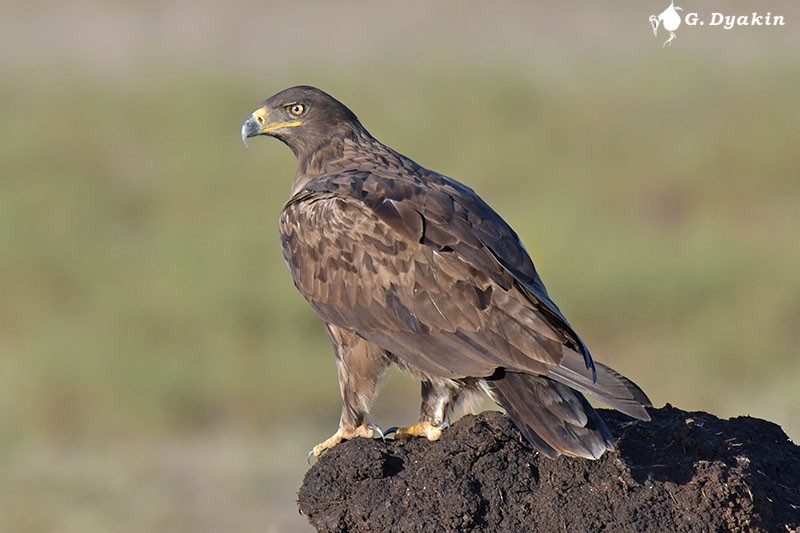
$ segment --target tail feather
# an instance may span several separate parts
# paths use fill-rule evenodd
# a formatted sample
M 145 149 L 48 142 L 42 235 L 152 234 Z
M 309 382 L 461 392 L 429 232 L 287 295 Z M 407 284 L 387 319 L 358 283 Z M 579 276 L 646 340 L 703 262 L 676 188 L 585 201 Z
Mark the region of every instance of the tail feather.
M 560 366 L 552 368 L 548 375 L 552 379 L 580 392 L 595 398 L 617 410 L 640 420 L 649 421 L 650 417 L 645 408 L 652 405 L 645 393 L 634 383 L 607 366 L 595 362 L 598 379 L 594 380 L 592 374 L 585 369 L 583 356 L 565 347 L 563 359 Z
M 545 377 L 515 372 L 505 372 L 493 378 L 484 381 L 487 393 L 499 404 L 505 408 L 511 418 L 530 443 L 546 456 L 554 458 L 561 454 L 597 460 L 605 451 L 614 448 L 609 430 L 601 418 L 581 394 L 562 384 Z

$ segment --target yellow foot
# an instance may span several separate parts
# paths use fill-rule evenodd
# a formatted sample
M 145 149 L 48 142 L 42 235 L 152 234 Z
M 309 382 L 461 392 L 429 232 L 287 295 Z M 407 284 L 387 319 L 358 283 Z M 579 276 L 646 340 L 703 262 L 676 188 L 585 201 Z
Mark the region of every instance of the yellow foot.
M 427 422 L 422 422 L 409 427 L 396 429 L 395 439 L 405 439 L 415 437 L 425 437 L 431 441 L 436 441 L 442 436 L 442 429 Z
M 344 440 L 349 440 L 358 437 L 373 438 L 376 432 L 374 426 L 366 424 L 363 424 L 359 426 L 351 429 L 344 429 L 340 428 L 336 433 L 329 438 L 313 447 L 311 452 L 315 457 L 319 457 L 323 452 L 335 446 Z

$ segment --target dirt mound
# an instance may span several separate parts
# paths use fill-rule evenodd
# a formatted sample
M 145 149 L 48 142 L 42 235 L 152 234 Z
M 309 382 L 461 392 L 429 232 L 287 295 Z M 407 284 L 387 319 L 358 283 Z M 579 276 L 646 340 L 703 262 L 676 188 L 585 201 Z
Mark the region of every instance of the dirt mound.
M 704 412 L 687 412 L 668 406 L 651 410 L 652 422 L 636 423 L 616 412 L 600 410 L 617 440 L 618 449 L 596 461 L 562 458 L 552 461 L 535 453 L 505 415 L 493 411 L 463 418 L 449 428 L 438 442 L 355 439 L 330 450 L 307 473 L 299 493 L 299 509 L 319 531 L 755 531 L 784 532 L 800 527 L 800 451 L 776 424 L 747 416 L 724 421 Z

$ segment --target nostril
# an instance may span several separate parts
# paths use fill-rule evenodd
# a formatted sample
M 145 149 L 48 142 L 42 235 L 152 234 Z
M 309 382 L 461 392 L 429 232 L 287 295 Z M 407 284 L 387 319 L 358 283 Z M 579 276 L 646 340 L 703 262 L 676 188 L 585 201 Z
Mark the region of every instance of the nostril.
M 259 124 L 263 124 L 264 122 L 264 118 L 261 116 L 257 116 L 256 119 Z

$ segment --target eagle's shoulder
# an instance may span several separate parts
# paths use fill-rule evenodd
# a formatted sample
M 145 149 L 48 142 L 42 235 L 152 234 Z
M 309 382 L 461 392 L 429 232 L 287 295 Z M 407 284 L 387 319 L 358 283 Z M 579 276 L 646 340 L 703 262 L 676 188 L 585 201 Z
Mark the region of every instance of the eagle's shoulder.
M 443 252 L 453 253 L 473 264 L 507 289 L 514 279 L 538 298 L 548 300 L 547 304 L 557 310 L 551 301 L 529 255 L 517 234 L 484 200 L 469 187 L 453 179 L 421 167 L 404 169 L 385 165 L 369 170 L 353 170 L 320 177 L 309 182 L 289 203 L 308 202 L 333 195 L 359 202 L 372 211 L 375 216 L 397 231 L 402 238 L 414 240 Z

